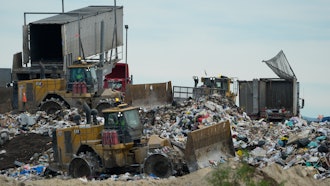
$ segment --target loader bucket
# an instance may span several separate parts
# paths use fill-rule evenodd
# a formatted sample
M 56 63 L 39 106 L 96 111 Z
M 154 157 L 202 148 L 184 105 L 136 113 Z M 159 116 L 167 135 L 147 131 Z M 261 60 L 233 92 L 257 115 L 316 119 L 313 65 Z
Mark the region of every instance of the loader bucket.
M 195 171 L 201 168 L 204 168 L 210 166 L 210 161 L 218 161 L 222 158 L 226 158 L 235 156 L 235 152 L 232 139 L 230 125 L 230 121 L 226 121 L 217 124 L 200 129 L 188 133 L 187 142 L 185 150 L 185 157 L 189 172 Z
M 172 88 L 171 81 L 163 83 L 141 84 L 128 84 L 126 88 L 125 99 L 124 97 L 124 102 L 130 104 L 134 106 L 141 106 L 139 107 L 148 106 L 155 106 L 172 103 L 173 98 L 172 97 Z

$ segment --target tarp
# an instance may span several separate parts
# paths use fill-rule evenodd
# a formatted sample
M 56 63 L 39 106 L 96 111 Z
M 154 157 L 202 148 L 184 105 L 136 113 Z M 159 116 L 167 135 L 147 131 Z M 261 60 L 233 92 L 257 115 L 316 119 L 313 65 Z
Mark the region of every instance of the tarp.
M 273 71 L 277 76 L 283 79 L 290 80 L 296 79 L 296 77 L 285 55 L 283 51 L 281 50 L 276 56 L 268 60 L 263 60 Z

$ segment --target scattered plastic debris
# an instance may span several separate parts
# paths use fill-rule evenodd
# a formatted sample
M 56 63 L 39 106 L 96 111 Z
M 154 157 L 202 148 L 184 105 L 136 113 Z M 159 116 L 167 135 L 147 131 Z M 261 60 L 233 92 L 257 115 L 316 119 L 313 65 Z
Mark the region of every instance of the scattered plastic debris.
M 329 138 L 330 130 L 330 124 L 327 120 L 318 122 L 307 122 L 299 117 L 295 117 L 283 122 L 267 122 L 263 119 L 257 120 L 251 120 L 245 113 L 240 111 L 235 105 L 219 95 L 213 95 L 208 97 L 203 97 L 198 100 L 194 100 L 190 99 L 170 105 L 165 105 L 152 108 L 143 108 L 143 112 L 141 112 L 141 120 L 144 125 L 143 133 L 147 138 L 155 134 L 163 138 L 167 138 L 178 146 L 185 146 L 187 133 L 191 131 L 218 123 L 224 121 L 229 120 L 231 124 L 232 134 L 232 138 L 238 159 L 243 159 L 253 166 L 261 168 L 274 163 L 280 164 L 284 170 L 296 165 L 301 165 L 309 168 L 315 170 L 314 179 L 325 179 L 330 177 L 330 154 L 329 150 L 330 146 Z M 47 115 L 43 112 L 38 112 L 35 114 L 24 113 L 16 115 L 8 113 L 1 115 L 0 122 L 0 147 L 18 135 L 26 133 L 34 133 L 43 135 L 52 136 L 52 131 L 58 128 L 68 127 L 76 125 L 75 116 L 80 112 L 76 109 L 64 110 L 54 115 Z M 44 177 L 52 151 L 51 149 L 42 153 L 36 153 L 31 155 L 30 159 L 35 164 L 30 164 L 17 161 L 12 162 L 17 166 L 6 170 L 2 170 L 2 174 L 22 180 L 34 177 Z M 145 179 L 160 179 L 152 175 L 147 175 L 141 174 L 133 175 L 129 173 L 119 175 L 113 175 L 101 174 L 98 179 L 122 180 L 123 181 Z M 217 160 L 209 160 L 210 166 L 214 166 L 227 161 L 220 158 Z M 0 148 L 0 155 L 7 154 L 6 149 Z M 81 113 L 82 117 L 80 123 L 85 123 L 84 117 L 84 113 Z M 164 148 L 162 153 L 171 153 L 168 149 Z M 103 122 L 103 118 L 97 118 L 99 123 Z M 58 173 L 53 176 L 66 175 L 63 173 Z M 86 182 L 86 178 L 80 178 L 81 182 Z

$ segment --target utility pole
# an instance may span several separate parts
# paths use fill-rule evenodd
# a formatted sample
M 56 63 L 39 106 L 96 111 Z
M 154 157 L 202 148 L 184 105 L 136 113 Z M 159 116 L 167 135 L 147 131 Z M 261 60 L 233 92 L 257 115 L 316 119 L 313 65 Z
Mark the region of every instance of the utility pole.
M 129 29 L 128 25 L 125 25 L 126 35 L 126 52 L 125 50 L 126 55 L 125 60 L 127 64 L 127 42 L 128 36 L 127 38 L 128 34 L 128 27 Z
M 126 46 L 125 55 L 126 53 L 125 60 L 126 64 L 125 73 L 125 85 L 127 86 L 128 81 L 127 72 L 127 67 L 128 69 L 127 64 L 127 42 L 128 36 L 127 38 L 128 29 L 128 25 L 125 25 L 126 35 L 126 40 L 125 38 L 126 42 Z
M 64 0 L 62 0 L 62 13 L 64 13 Z

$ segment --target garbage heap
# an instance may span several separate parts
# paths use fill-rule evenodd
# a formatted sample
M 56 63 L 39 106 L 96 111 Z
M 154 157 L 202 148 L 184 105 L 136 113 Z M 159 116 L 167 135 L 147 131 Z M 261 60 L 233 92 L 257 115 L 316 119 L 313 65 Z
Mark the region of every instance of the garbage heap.
M 185 146 L 187 133 L 194 130 L 215 124 L 220 122 L 229 120 L 231 124 L 232 137 L 236 153 L 237 162 L 242 159 L 255 167 L 262 168 L 274 163 L 281 165 L 285 169 L 299 164 L 305 166 L 311 172 L 315 179 L 324 179 L 330 177 L 330 154 L 329 150 L 330 146 L 329 136 L 330 132 L 330 123 L 326 122 L 316 122 L 308 123 L 297 116 L 283 122 L 268 122 L 263 119 L 257 120 L 252 120 L 233 103 L 227 99 L 219 95 L 214 95 L 200 98 L 197 100 L 190 99 L 179 102 L 174 102 L 170 105 L 163 105 L 151 108 L 143 108 L 141 120 L 144 125 L 143 133 L 147 138 L 152 135 L 156 134 L 163 138 L 168 138 L 173 142 Z M 60 111 L 61 114 L 47 115 L 43 112 L 39 112 L 34 115 L 28 113 L 24 113 L 16 115 L 8 114 L 1 115 L 0 119 L 1 123 L 1 143 L 5 143 L 16 135 L 23 133 L 37 133 L 51 136 L 54 129 L 76 125 L 73 118 L 78 113 L 82 115 L 82 123 L 84 123 L 84 113 L 76 109 Z M 10 176 L 20 176 L 28 162 L 21 163 L 16 162 L 17 168 L 6 170 L 3 174 Z M 39 164 L 37 162 L 27 167 L 33 167 L 38 170 L 38 174 L 42 174 L 40 167 L 47 167 L 47 163 L 42 159 Z M 132 175 L 131 179 L 141 178 L 141 176 Z M 224 159 L 220 159 L 214 164 L 223 163 Z M 120 179 L 120 176 L 112 176 L 110 177 Z M 102 118 L 96 118 L 102 123 Z M 27 173 L 23 171 L 24 179 Z M 125 173 L 124 178 L 129 177 Z M 47 153 L 51 153 L 51 148 Z
M 224 121 L 229 120 L 231 124 L 232 136 L 237 158 L 242 159 L 252 165 L 261 169 L 271 164 L 276 163 L 280 165 L 285 169 L 299 164 L 305 166 L 314 177 L 316 179 L 330 178 L 330 139 L 329 141 L 330 126 L 330 122 L 308 122 L 298 117 L 293 117 L 283 122 L 268 122 L 264 119 L 256 120 L 252 120 L 233 103 L 219 95 L 211 95 L 213 96 L 204 97 L 196 101 L 191 99 L 182 102 L 151 109 L 145 112 L 143 122 L 145 126 L 144 132 L 147 136 L 153 134 L 157 134 L 164 138 L 169 138 L 178 142 L 185 146 L 186 138 L 188 132 Z M 219 159 L 219 163 L 224 160 Z

